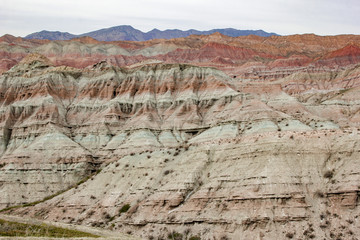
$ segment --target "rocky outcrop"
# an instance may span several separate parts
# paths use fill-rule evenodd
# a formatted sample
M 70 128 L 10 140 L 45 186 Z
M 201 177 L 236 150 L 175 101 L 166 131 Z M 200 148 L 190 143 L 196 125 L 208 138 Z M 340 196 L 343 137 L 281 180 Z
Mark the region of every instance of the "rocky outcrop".
M 359 174 L 356 169 L 359 159 L 359 113 L 360 105 L 358 80 L 359 67 L 351 64 L 342 69 L 307 72 L 301 71 L 289 73 L 286 77 L 247 79 L 231 77 L 218 69 L 184 64 L 170 64 L 153 60 L 122 68 L 114 66 L 110 60 L 102 61 L 83 69 L 57 65 L 44 55 L 30 54 L 0 77 L 0 208 L 39 201 L 36 205 L 6 211 L 9 213 L 78 224 L 106 227 L 117 231 L 130 232 L 144 238 L 167 238 L 169 233 L 200 237 L 204 239 L 248 239 L 327 238 L 340 237 L 348 239 L 359 234 L 357 219 L 359 215 L 358 198 Z M 266 73 L 263 66 L 249 63 L 248 68 L 256 65 L 257 70 Z M 232 61 L 240 56 L 232 47 Z M 283 61 L 272 62 L 279 69 L 283 67 Z M 300 68 L 298 61 L 296 56 L 292 66 Z

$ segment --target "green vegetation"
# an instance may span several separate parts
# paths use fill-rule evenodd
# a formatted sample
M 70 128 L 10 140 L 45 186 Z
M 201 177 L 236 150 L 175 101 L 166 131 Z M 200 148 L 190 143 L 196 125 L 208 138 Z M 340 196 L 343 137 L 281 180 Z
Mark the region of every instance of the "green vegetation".
M 127 212 L 130 208 L 130 204 L 126 204 L 124 205 L 123 205 L 121 209 L 119 211 L 120 214 L 123 213 Z
M 341 89 L 340 91 L 339 89 L 339 94 L 343 94 L 350 90 L 351 89 Z
M 168 234 L 168 239 L 173 240 L 181 240 L 183 239 L 183 235 L 180 233 L 176 232 L 172 232 Z
M 42 225 L 28 224 L 13 222 L 2 220 L 0 218 L 0 236 L 19 237 L 45 237 L 62 238 L 85 237 L 94 237 L 96 238 L 100 236 L 75 230 L 66 229 L 58 227 L 51 226 L 43 224 Z
M 192 236 L 188 239 L 191 240 L 200 240 L 202 239 L 198 236 Z

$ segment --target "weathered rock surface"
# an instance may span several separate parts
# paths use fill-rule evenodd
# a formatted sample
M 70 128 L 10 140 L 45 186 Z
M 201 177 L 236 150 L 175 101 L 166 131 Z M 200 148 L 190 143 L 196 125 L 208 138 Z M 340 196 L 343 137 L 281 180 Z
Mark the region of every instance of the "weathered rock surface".
M 259 45 L 256 51 L 269 60 L 262 62 L 251 57 L 255 50 L 246 48 L 234 39 L 215 34 L 207 37 L 193 37 L 182 39 L 182 48 L 154 57 L 136 56 L 147 61 L 141 64 L 133 58 L 132 51 L 143 51 L 140 43 L 121 43 L 134 65 L 120 68 L 110 58 L 82 69 L 76 68 L 72 65 L 58 66 L 59 56 L 78 57 L 79 62 L 84 61 L 82 49 L 93 62 L 99 45 L 90 39 L 68 42 L 33 42 L 45 55 L 29 54 L 0 77 L 0 208 L 42 200 L 60 191 L 65 192 L 33 206 L 9 210 L 12 214 L 23 215 L 55 221 L 105 227 L 134 234 L 146 238 L 156 237 L 167 238 L 168 233 L 175 231 L 189 237 L 197 235 L 204 239 L 307 239 L 356 238 L 359 234 L 359 186 L 360 120 L 359 69 L 356 44 L 350 45 L 335 37 L 324 38 L 323 45 L 316 43 L 317 36 L 288 36 L 290 47 L 279 50 L 285 55 L 301 46 L 307 47 L 308 55 L 295 54 L 288 58 L 270 58 L 277 55 L 275 50 L 282 37 L 270 37 L 269 42 L 275 46 L 265 53 Z M 173 63 L 186 62 L 207 66 L 209 61 L 238 72 L 238 66 L 231 66 L 230 62 L 243 61 L 247 71 L 252 73 L 245 78 L 240 73 L 234 77 L 215 68 Z M 190 41 L 199 42 L 196 51 L 186 44 Z M 256 43 L 260 37 L 246 37 L 244 41 Z M 216 42 L 203 45 L 204 38 Z M 110 42 L 107 46 L 109 52 L 114 51 Z M 127 203 L 130 207 L 127 211 L 121 210 Z M 87 44 L 93 44 L 91 48 L 83 48 Z M 52 51 L 43 50 L 49 45 Z M 22 39 L 12 39 L 24 44 Z M 191 56 L 195 51 L 199 58 Z
M 89 37 L 85 37 L 64 41 L 56 41 L 16 38 L 7 34 L 0 38 L 0 71 L 6 71 L 17 63 L 29 53 L 38 53 L 46 56 L 56 65 L 62 65 L 80 68 L 91 66 L 101 61 L 108 61 L 112 65 L 122 67 L 149 61 L 161 61 L 167 63 L 188 63 L 194 65 L 215 67 L 225 72 L 231 76 L 254 79 L 278 79 L 296 72 L 312 71 L 323 72 L 337 70 L 341 67 L 358 64 L 360 60 L 360 54 L 359 47 L 360 37 L 356 35 L 320 36 L 310 34 L 300 35 L 261 37 L 252 35 L 239 37 L 229 37 L 216 32 L 208 36 L 192 35 L 186 38 L 168 39 L 158 39 L 141 42 L 122 41 L 114 42 L 101 42 Z

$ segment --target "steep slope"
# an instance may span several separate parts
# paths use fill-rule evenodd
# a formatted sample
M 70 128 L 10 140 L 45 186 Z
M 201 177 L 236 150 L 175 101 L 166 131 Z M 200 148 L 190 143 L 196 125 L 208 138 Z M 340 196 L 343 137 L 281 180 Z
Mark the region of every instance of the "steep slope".
M 30 55 L 1 77 L 1 150 L 1 161 L 11 172 L 4 175 L 3 182 L 9 182 L 1 187 L 4 193 L 1 198 L 1 203 L 5 205 L 38 200 L 56 191 L 42 183 L 38 186 L 43 190 L 38 189 L 30 184 L 27 176 L 19 177 L 20 181 L 14 181 L 17 175 L 12 173 L 11 169 L 15 168 L 17 173 L 22 169 L 35 169 L 36 174 L 49 168 L 62 169 L 58 172 L 49 172 L 49 174 L 66 174 L 70 181 L 64 185 L 63 181 L 54 181 L 54 188 L 60 190 L 68 187 L 87 175 L 84 173 L 96 167 L 99 150 L 111 140 L 113 136 L 121 131 L 143 128 L 160 129 L 170 129 L 176 127 L 182 127 L 187 128 L 202 125 L 205 120 L 199 114 L 186 111 L 188 107 L 196 110 L 199 102 L 205 102 L 215 94 L 220 98 L 239 94 L 221 78 L 227 77 L 222 73 L 209 69 L 201 69 L 189 66 L 158 65 L 154 67 L 145 67 L 138 69 L 126 71 L 110 67 L 103 63 L 96 65 L 94 70 L 82 72 L 76 69 L 52 67 L 48 59 L 40 55 Z M 28 196 L 22 191 L 7 191 L 12 183 L 23 186 L 33 193 Z M 67 165 L 74 170 L 77 177 L 70 177 L 72 169 L 67 169 Z M 213 89 L 204 88 L 203 84 L 213 84 Z M 32 171 L 25 171 L 19 175 L 27 174 Z M 17 194 L 21 194 L 25 198 L 20 198 Z M 72 155 L 66 155 L 70 150 Z M 51 141 L 56 141 L 55 146 Z M 42 191 L 44 195 L 38 193 Z
M 43 55 L 32 54 L 0 76 L 0 121 L 1 165 L 0 208 L 52 198 L 32 206 L 8 210 L 8 213 L 50 220 L 109 228 L 147 238 L 167 238 L 168 234 L 200 237 L 204 239 L 247 239 L 328 238 L 341 237 L 349 239 L 360 234 L 357 219 L 360 215 L 358 200 L 360 146 L 359 130 L 360 126 L 359 67 L 350 65 L 344 70 L 307 73 L 294 73 L 274 81 L 234 78 L 216 69 L 185 64 L 169 64 L 152 61 L 125 68 L 113 66 L 111 61 L 102 61 L 84 69 L 55 65 Z M 207 44 L 199 48 L 198 56 L 206 61 L 219 54 L 230 55 L 232 59 L 247 59 L 255 53 L 232 45 Z M 63 52 L 69 45 L 61 41 L 57 46 Z M 84 43 L 69 42 L 76 49 Z M 215 46 L 218 50 L 215 55 L 210 49 Z M 220 34 L 207 38 L 224 38 Z
M 29 53 L 39 53 L 49 58 L 54 64 L 59 66 L 63 65 L 80 68 L 91 66 L 101 61 L 106 61 L 115 66 L 122 67 L 129 66 L 143 62 L 186 63 L 199 66 L 214 67 L 225 72 L 230 76 L 238 78 L 276 80 L 300 72 L 317 72 L 340 71 L 349 66 L 358 64 L 360 60 L 358 51 L 359 47 L 360 37 L 355 35 L 323 36 L 317 36 L 312 34 L 285 36 L 260 37 L 256 36 L 230 37 L 217 33 L 205 36 L 199 35 L 192 35 L 186 38 L 168 39 L 158 39 L 140 42 L 129 41 L 107 42 L 101 42 L 89 37 L 84 37 L 67 41 L 56 41 L 25 39 L 18 39 L 11 36 L 5 36 L 0 39 L 0 72 L 7 71 Z M 133 34 L 142 39 L 147 39 L 140 36 L 136 30 Z

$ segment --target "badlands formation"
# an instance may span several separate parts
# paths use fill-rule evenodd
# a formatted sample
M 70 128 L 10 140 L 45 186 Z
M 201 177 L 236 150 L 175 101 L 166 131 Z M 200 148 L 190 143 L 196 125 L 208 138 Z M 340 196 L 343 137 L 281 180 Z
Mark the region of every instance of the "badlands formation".
M 233 38 L 215 34 L 208 36 L 191 36 L 186 38 L 140 42 L 100 42 L 88 37 L 67 41 L 28 40 L 5 35 L 0 40 L 0 130 L 0 208 L 8 214 L 104 228 L 131 234 L 146 239 L 357 239 L 360 235 L 359 191 L 360 187 L 360 36 L 351 35 L 322 37 L 313 35 L 275 36 L 265 38 L 254 36 Z

